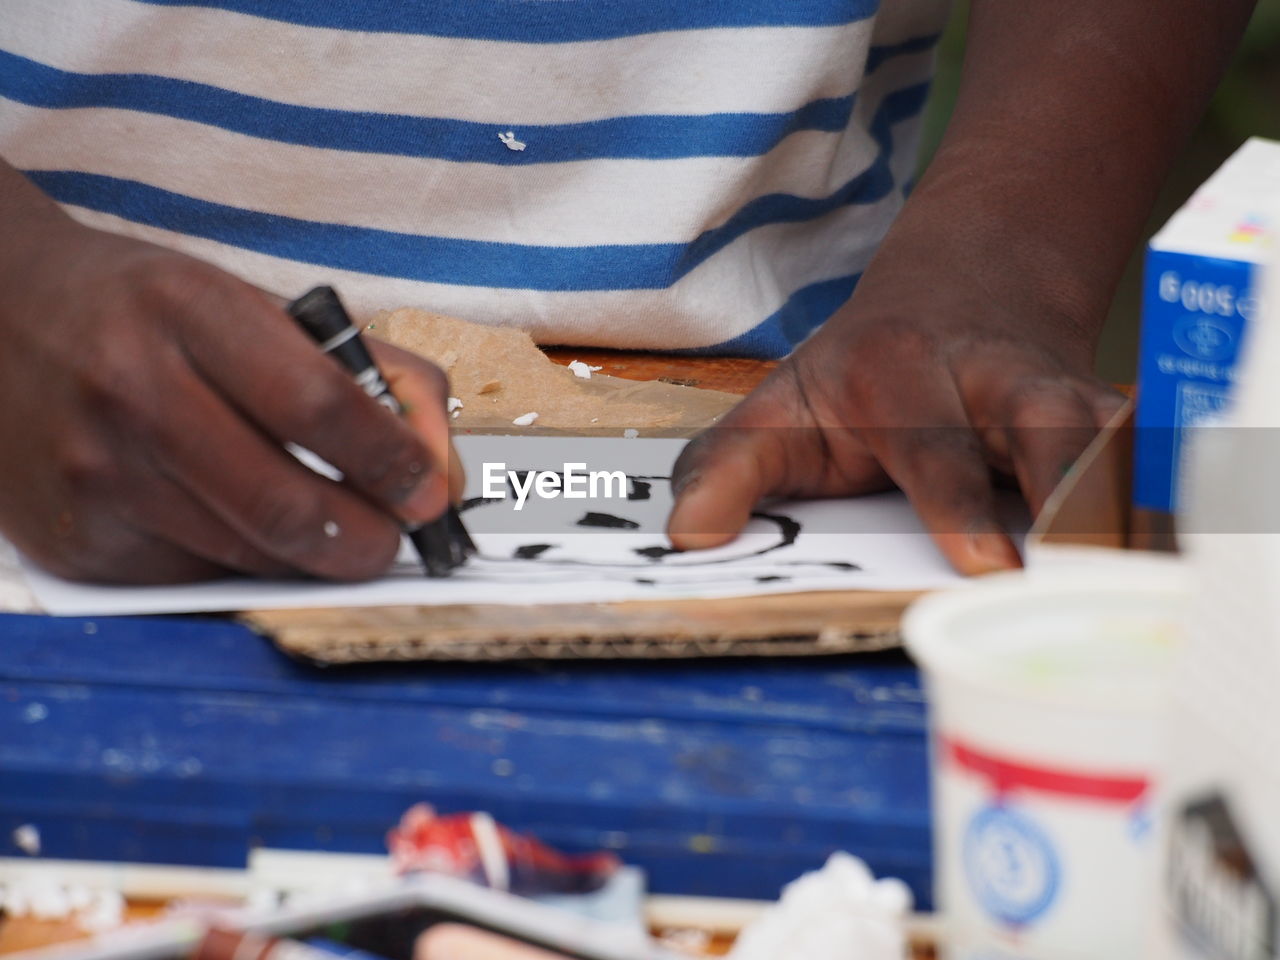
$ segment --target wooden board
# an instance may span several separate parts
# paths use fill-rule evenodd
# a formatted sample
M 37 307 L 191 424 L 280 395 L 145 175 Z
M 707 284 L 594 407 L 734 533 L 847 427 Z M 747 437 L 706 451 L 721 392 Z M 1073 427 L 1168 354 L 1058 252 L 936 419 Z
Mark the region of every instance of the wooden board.
M 285 655 L 241 625 L 210 617 L 61 617 L 0 615 L 0 771 L 0 857 L 22 857 L 11 835 L 23 823 L 38 827 L 44 858 L 242 869 L 257 848 L 376 854 L 385 851 L 385 830 L 413 803 L 427 800 L 443 811 L 487 810 L 502 823 L 566 850 L 610 849 L 647 872 L 654 893 L 768 899 L 803 872 L 819 867 L 834 848 L 855 851 L 878 874 L 903 878 L 925 910 L 931 901 L 926 713 L 919 674 L 898 651 L 835 657 L 630 661 L 585 660 L 318 665 Z

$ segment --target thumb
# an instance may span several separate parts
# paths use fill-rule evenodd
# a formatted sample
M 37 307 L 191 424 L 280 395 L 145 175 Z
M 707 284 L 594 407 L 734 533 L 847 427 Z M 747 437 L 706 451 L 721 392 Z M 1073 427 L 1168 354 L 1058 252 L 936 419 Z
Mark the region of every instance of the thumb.
M 675 465 L 672 479 L 675 503 L 667 525 L 667 534 L 673 545 L 680 550 L 710 548 L 729 542 L 745 527 L 756 504 L 765 497 L 777 491 L 783 477 L 784 454 L 781 435 L 786 430 L 755 427 L 718 426 L 702 433 L 685 447 Z
M 367 342 L 404 412 L 404 417 L 417 432 L 427 447 L 437 482 L 447 489 L 450 501 L 457 502 L 465 482 L 460 459 L 452 447 L 446 410 L 448 379 L 437 366 L 415 354 L 369 337 Z
M 449 444 L 448 471 L 450 502 L 456 506 L 460 504 L 463 499 L 465 487 L 465 471 L 461 460 L 451 440 Z

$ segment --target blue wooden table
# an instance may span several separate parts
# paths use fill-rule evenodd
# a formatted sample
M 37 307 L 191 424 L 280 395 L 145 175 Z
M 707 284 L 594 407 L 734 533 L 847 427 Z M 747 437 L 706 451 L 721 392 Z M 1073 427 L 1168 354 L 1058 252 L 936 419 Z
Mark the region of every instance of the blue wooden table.
M 38 825 L 47 857 L 242 866 L 252 846 L 381 852 L 386 831 L 413 802 L 427 801 L 444 811 L 481 809 L 554 845 L 573 850 L 606 847 L 648 870 L 656 892 L 773 898 L 781 885 L 842 847 L 865 858 L 878 873 L 902 876 L 927 906 L 930 863 L 924 704 L 916 671 L 899 653 L 812 660 L 451 665 L 425 664 L 321 668 L 293 661 L 240 625 L 216 618 L 82 619 L 0 615 L 0 855 L 17 856 L 9 835 L 19 823 Z

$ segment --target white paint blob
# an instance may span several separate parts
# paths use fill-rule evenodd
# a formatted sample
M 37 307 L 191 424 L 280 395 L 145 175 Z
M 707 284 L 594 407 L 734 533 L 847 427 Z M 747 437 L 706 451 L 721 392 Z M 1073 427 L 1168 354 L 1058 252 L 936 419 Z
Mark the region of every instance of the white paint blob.
M 516 151 L 521 151 L 525 150 L 527 145 L 517 139 L 514 131 L 506 131 L 498 133 L 498 138 L 509 150 Z

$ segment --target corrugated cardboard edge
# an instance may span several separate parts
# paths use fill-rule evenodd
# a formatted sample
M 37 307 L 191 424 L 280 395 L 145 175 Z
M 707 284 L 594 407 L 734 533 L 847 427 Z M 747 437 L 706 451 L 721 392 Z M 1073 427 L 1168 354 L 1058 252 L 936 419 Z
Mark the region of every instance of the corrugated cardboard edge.
M 902 612 L 918 592 L 824 592 L 707 600 L 648 601 L 602 604 L 408 606 L 319 610 L 264 610 L 240 615 L 251 628 L 271 636 L 280 648 L 291 655 L 325 664 L 415 660 L 492 661 L 526 659 L 669 659 L 715 657 L 824 655 L 882 650 L 899 646 L 898 623 Z

